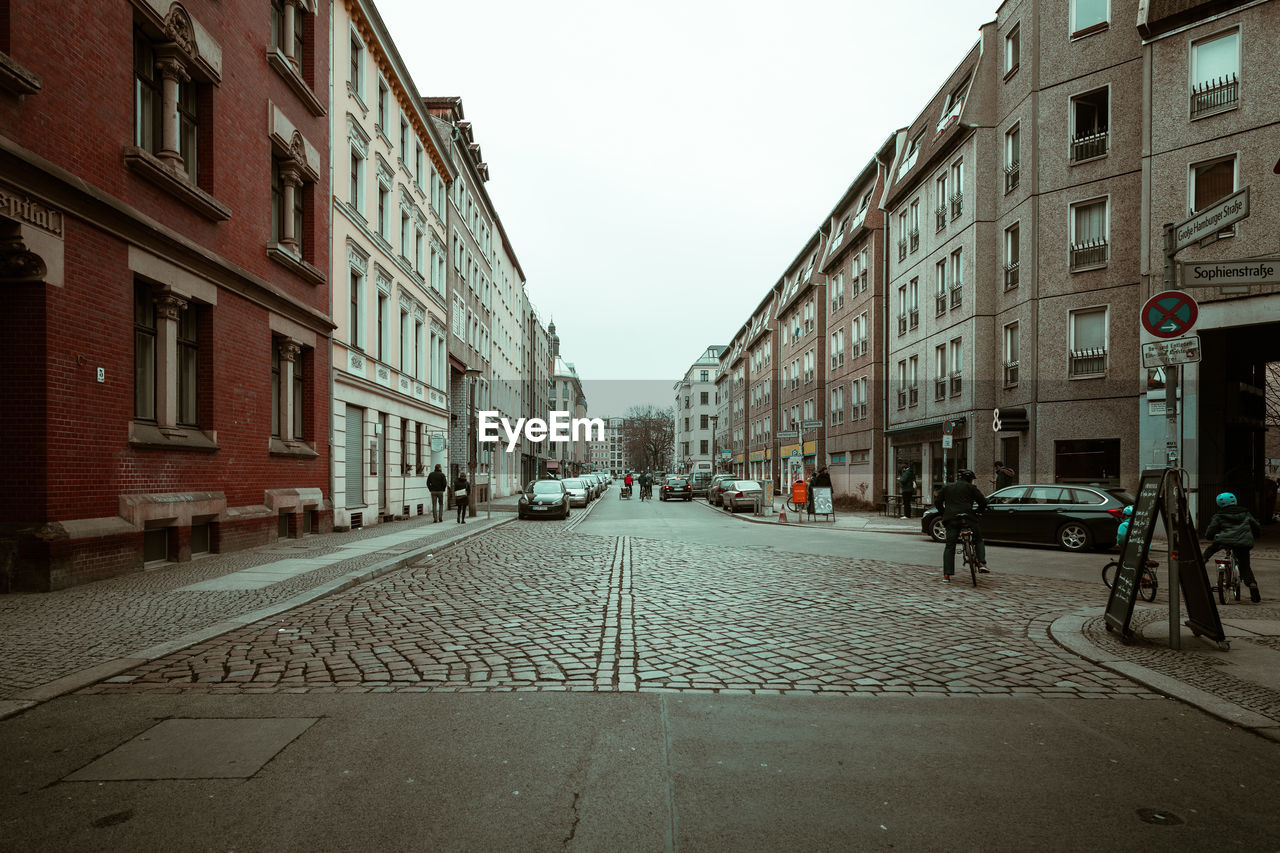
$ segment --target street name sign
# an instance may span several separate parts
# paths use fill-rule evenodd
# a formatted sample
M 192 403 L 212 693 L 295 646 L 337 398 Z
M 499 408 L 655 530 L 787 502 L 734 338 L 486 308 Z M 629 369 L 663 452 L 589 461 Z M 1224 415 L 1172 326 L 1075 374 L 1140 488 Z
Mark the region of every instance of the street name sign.
M 1280 284 L 1280 257 L 1268 257 L 1244 260 L 1183 264 L 1182 269 L 1182 283 L 1184 287 L 1221 287 L 1247 285 Z
M 1249 186 L 1245 187 L 1215 203 L 1210 207 L 1175 225 L 1175 252 L 1207 238 L 1212 237 L 1225 228 L 1248 217 L 1249 213 Z
M 799 437 L 798 431 L 794 430 L 785 430 L 779 431 L 774 435 L 779 439 L 794 439 Z
M 819 420 L 806 420 L 802 422 L 803 429 L 808 430 L 818 429 L 822 427 L 823 423 Z
M 1142 344 L 1143 367 L 1148 368 L 1190 363 L 1197 363 L 1201 361 L 1201 350 L 1200 339 L 1198 334 L 1186 337 Z
M 1158 338 L 1173 338 L 1181 336 L 1190 331 L 1198 317 L 1198 305 L 1190 295 L 1179 291 L 1165 291 L 1156 294 L 1146 301 L 1140 313 L 1141 323 L 1146 331 Z

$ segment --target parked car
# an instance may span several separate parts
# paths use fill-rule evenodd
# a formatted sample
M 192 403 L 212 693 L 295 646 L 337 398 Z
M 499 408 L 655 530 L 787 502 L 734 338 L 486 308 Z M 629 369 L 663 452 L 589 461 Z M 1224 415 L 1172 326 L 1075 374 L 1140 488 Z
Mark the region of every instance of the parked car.
M 592 499 L 589 485 L 583 479 L 574 477 L 561 481 L 569 496 L 571 506 L 577 506 L 586 507 Z
M 757 501 L 765 496 L 764 488 L 759 482 L 750 480 L 730 480 L 724 482 L 720 498 L 722 507 L 735 513 L 740 509 L 754 509 Z
M 691 483 L 686 477 L 669 477 L 661 484 L 659 495 L 660 501 L 677 500 L 691 501 L 693 496 Z
M 604 488 L 603 482 L 595 473 L 581 474 L 579 478 L 585 481 L 590 489 L 593 500 L 603 494 Z
M 1082 551 L 1091 547 L 1108 548 L 1115 544 L 1118 525 L 1123 519 L 1123 508 L 1135 501 L 1124 489 L 1092 485 L 1020 484 L 999 489 L 988 496 L 988 508 L 979 519 L 984 540 L 1052 544 L 1069 551 Z M 922 532 L 939 542 L 945 542 L 946 532 L 936 509 L 928 508 L 921 517 Z
M 555 518 L 566 519 L 570 517 L 570 497 L 561 480 L 539 480 L 529 483 L 520 495 L 517 511 L 519 519 L 534 518 Z
M 735 478 L 730 474 L 715 474 L 708 485 L 707 492 L 707 499 L 709 504 L 715 506 L 721 506 L 721 494 L 726 484 L 732 482 Z
M 689 478 L 694 497 L 702 496 L 706 496 L 714 475 L 709 470 L 690 473 Z

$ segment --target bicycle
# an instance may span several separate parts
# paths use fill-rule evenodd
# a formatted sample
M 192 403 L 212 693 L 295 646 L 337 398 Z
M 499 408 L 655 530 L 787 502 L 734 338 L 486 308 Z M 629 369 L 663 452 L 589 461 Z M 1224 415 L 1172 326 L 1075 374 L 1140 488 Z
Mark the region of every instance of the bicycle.
M 962 551 L 962 562 L 969 568 L 973 586 L 976 587 L 979 570 L 976 555 L 976 547 L 973 540 L 973 531 L 970 526 L 971 516 L 967 514 L 961 514 L 955 518 L 960 525 L 959 540 Z
M 1241 575 L 1232 549 L 1228 548 L 1225 557 L 1215 557 L 1215 565 L 1218 571 L 1217 586 L 1217 592 L 1220 604 L 1226 604 L 1227 595 L 1228 591 L 1233 595 L 1235 601 L 1240 601 L 1241 585 Z
M 1158 589 L 1158 578 L 1154 570 L 1160 564 L 1155 561 L 1147 561 L 1140 575 L 1138 592 L 1143 601 L 1152 602 L 1156 597 Z M 1113 587 L 1114 579 L 1119 568 L 1119 563 L 1116 559 L 1105 565 L 1102 570 L 1102 579 L 1109 590 Z
M 639 497 L 641 501 L 652 500 L 652 486 L 641 486 Z

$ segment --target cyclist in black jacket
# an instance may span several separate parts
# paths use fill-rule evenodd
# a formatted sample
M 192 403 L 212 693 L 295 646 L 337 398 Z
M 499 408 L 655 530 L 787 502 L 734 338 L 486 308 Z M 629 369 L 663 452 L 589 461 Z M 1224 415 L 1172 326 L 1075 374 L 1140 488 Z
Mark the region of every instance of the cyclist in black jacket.
M 935 508 L 939 511 L 947 533 L 943 559 L 944 579 L 949 580 L 954 573 L 955 550 L 961 527 L 959 515 L 969 514 L 968 526 L 972 531 L 978 570 L 983 573 L 987 572 L 985 561 L 985 548 L 975 511 L 979 513 L 987 508 L 987 499 L 973 483 L 976 474 L 971 470 L 966 469 L 958 472 L 958 479 L 942 487 L 935 497 Z

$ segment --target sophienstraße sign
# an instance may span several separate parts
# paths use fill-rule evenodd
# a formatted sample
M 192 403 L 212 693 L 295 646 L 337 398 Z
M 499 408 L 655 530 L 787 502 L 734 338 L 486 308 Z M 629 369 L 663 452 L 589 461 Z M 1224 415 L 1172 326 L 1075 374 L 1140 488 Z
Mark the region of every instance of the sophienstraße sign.
M 1249 216 L 1249 187 L 1246 186 L 1175 226 L 1175 250 L 1180 250 L 1207 238 L 1211 238 L 1219 231 Z
M 1198 334 L 1186 337 L 1142 344 L 1143 367 L 1147 368 L 1201 362 L 1200 338 Z
M 1182 283 L 1184 287 L 1218 287 L 1275 284 L 1280 284 L 1280 256 L 1245 260 L 1182 264 Z

